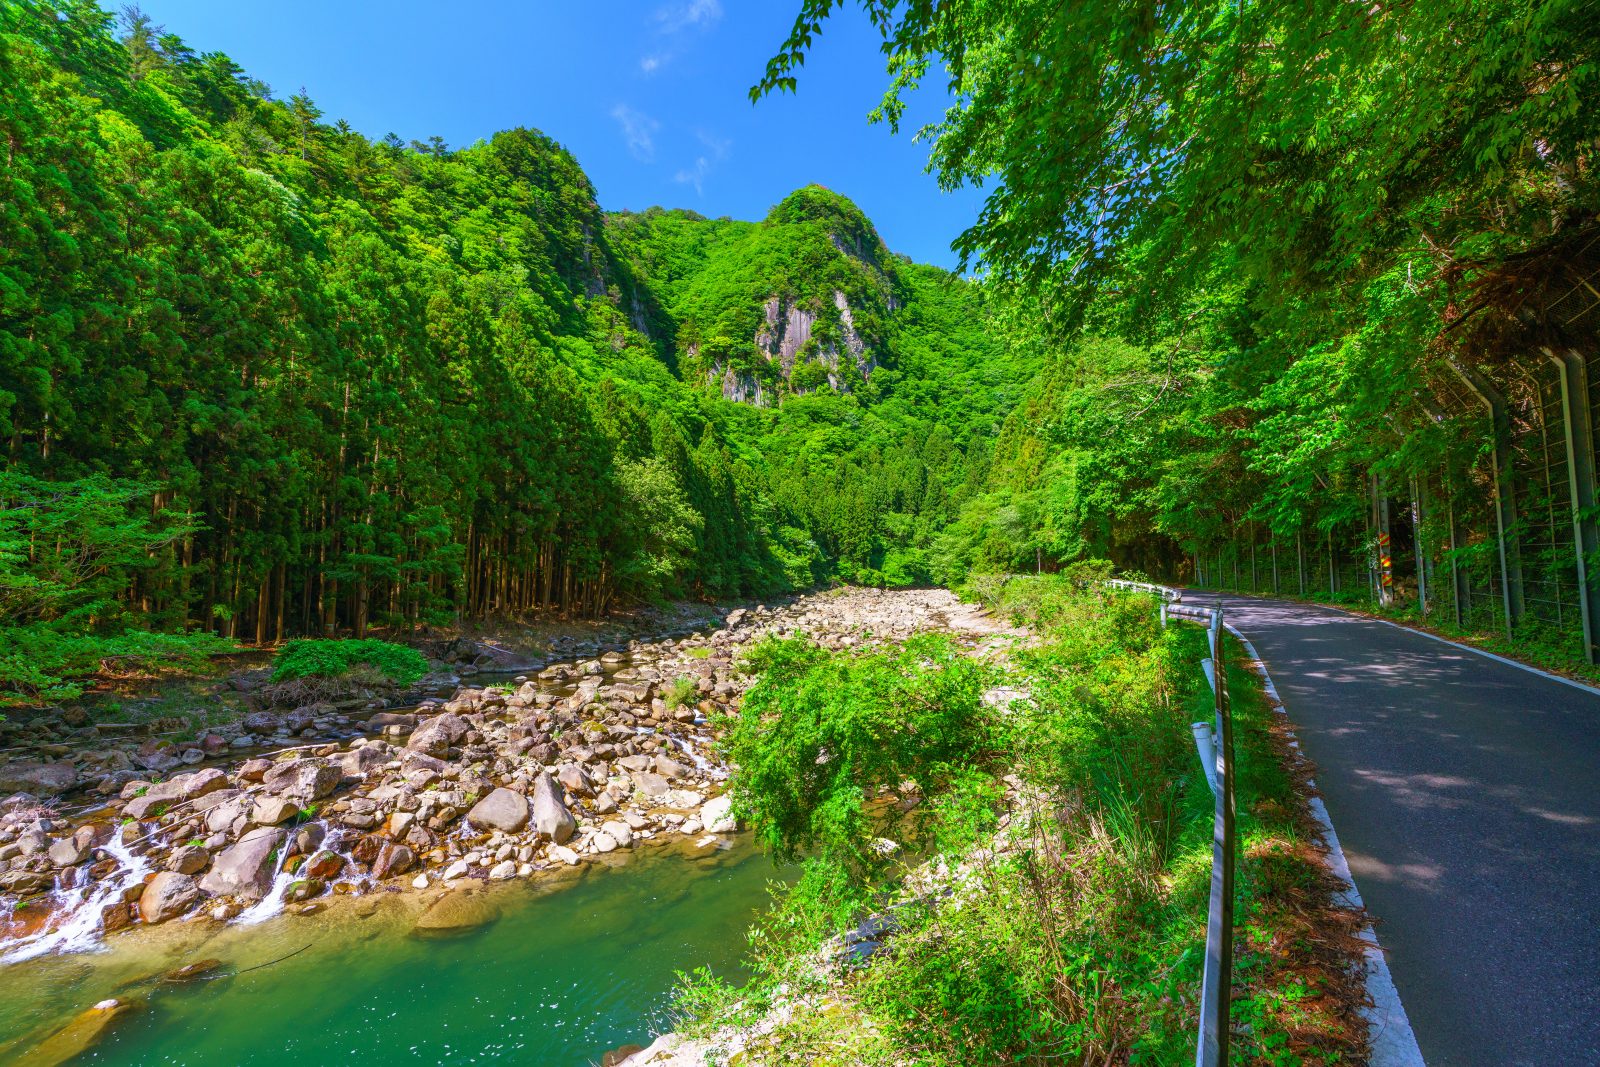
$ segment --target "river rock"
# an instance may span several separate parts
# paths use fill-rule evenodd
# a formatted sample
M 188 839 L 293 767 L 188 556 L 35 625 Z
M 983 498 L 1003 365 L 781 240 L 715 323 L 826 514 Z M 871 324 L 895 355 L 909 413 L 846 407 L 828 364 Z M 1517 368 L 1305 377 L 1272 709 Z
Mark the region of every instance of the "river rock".
M 507 860 L 499 863 L 489 871 L 489 879 L 493 881 L 505 881 L 516 877 L 517 871 L 517 863 L 513 860 Z
M 602 833 L 609 837 L 616 845 L 624 849 L 633 847 L 633 833 L 631 829 L 626 823 L 619 820 L 611 820 L 603 824 L 601 828 Z
M 192 981 L 209 975 L 223 966 L 223 961 L 215 958 L 207 958 L 177 968 L 166 973 L 162 980 L 168 983 L 180 984 Z
M 167 869 L 185 875 L 200 874 L 210 862 L 210 854 L 204 847 L 197 845 L 186 845 L 175 849 L 168 858 L 166 865 Z
M 200 883 L 202 889 L 215 895 L 229 895 L 249 899 L 261 899 L 270 888 L 274 874 L 274 852 L 282 847 L 287 835 L 283 829 L 274 827 L 258 827 L 249 831 L 234 845 L 226 849 L 215 858 L 212 869 Z
M 190 910 L 203 896 L 199 886 L 192 876 L 172 871 L 161 871 L 146 885 L 138 903 L 139 915 L 146 924 L 156 924 L 178 916 Z
M 262 776 L 262 782 L 270 791 L 294 800 L 303 806 L 330 794 L 335 790 L 343 776 L 341 769 L 328 761 L 314 758 L 300 758 L 276 764 Z
M 520 832 L 529 823 L 530 813 L 528 801 L 523 795 L 507 788 L 496 788 L 476 804 L 467 814 L 467 822 L 480 829 L 492 829 L 512 833 Z
M 345 864 L 345 858 L 335 852 L 327 850 L 322 850 L 315 853 L 301 868 L 302 873 L 309 877 L 325 880 L 331 879 L 341 871 Z
M 653 798 L 665 796 L 671 789 L 671 785 L 668 779 L 656 773 L 648 771 L 637 771 L 631 775 L 639 792 L 649 797 Z
M 689 768 L 675 760 L 665 755 L 657 755 L 654 761 L 654 769 L 656 773 L 668 778 L 683 778 L 688 777 L 690 773 Z
M 176 776 L 165 782 L 148 786 L 143 794 L 129 801 L 124 810 L 125 816 L 139 820 L 147 819 L 157 807 L 171 807 L 177 804 L 195 801 L 206 795 L 227 788 L 228 776 L 217 768 L 208 768 L 198 771 Z
M 251 821 L 264 826 L 276 826 L 292 818 L 300 812 L 300 806 L 287 798 L 268 795 L 257 800 L 252 810 Z
M 707 800 L 700 810 L 700 818 L 707 832 L 721 834 L 734 833 L 737 829 L 737 822 L 731 815 L 732 797 L 727 794 Z
M 674 789 L 665 793 L 660 799 L 661 804 L 666 808 L 680 810 L 692 810 L 699 807 L 704 801 L 703 795 L 693 791 Z
M 47 853 L 51 863 L 58 867 L 71 867 L 83 862 L 89 852 L 88 842 L 81 842 L 73 837 L 56 841 L 50 845 Z
M 0 794 L 24 792 L 40 796 L 54 796 L 71 789 L 78 784 L 78 772 L 73 763 L 63 761 L 52 763 L 22 762 L 0 765 Z
M 560 768 L 556 775 L 557 779 L 567 792 L 583 796 L 591 795 L 593 790 L 590 780 L 581 767 L 575 764 L 568 764 Z
M 457 715 L 447 712 L 428 719 L 416 728 L 405 743 L 407 749 L 442 759 L 448 756 L 450 748 L 460 743 L 470 729 L 469 723 Z
M 412 931 L 415 936 L 449 936 L 466 932 L 493 922 L 498 918 L 498 908 L 485 894 L 466 891 L 447 892 L 434 902 L 418 917 Z
M 381 881 L 390 877 L 402 874 L 415 865 L 416 856 L 413 850 L 405 844 L 388 843 L 380 851 L 372 866 L 372 873 L 374 878 Z
M 141 1001 L 113 998 L 99 1002 L 77 1016 L 63 1027 L 14 1062 L 14 1067 L 54 1067 L 74 1061 L 99 1044 L 120 1017 L 144 1007 Z
M 384 742 L 372 742 L 343 754 L 339 760 L 341 768 L 345 774 L 354 777 L 363 777 L 382 767 L 392 759 L 392 748 Z
M 534 780 L 531 801 L 533 827 L 536 831 L 559 845 L 563 844 L 571 838 L 576 828 L 576 821 L 567 808 L 559 785 L 546 773 L 542 773 Z

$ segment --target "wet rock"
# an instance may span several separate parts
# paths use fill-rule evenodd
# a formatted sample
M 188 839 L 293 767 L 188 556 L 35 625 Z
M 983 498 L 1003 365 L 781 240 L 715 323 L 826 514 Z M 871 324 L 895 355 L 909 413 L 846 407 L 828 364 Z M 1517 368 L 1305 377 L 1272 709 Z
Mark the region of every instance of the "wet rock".
M 470 729 L 469 724 L 458 715 L 447 712 L 423 721 L 406 741 L 406 749 L 441 759 L 448 756 L 450 748 L 460 743 Z
M 323 759 L 301 758 L 275 764 L 262 776 L 262 783 L 273 792 L 296 801 L 303 806 L 329 795 L 336 789 L 343 776 L 342 769 Z
M 488 876 L 491 881 L 505 881 L 516 877 L 517 871 L 517 864 L 512 860 L 507 860 L 499 863 L 490 870 Z
M 534 780 L 531 801 L 533 827 L 538 833 L 559 845 L 563 844 L 571 838 L 576 828 L 576 821 L 565 805 L 560 786 L 547 774 L 541 774 Z
M 87 858 L 89 851 L 88 842 L 80 843 L 76 839 L 69 838 L 56 841 L 49 846 L 47 854 L 52 864 L 58 867 L 71 867 L 83 862 Z
M 52 763 L 22 762 L 0 765 L 0 793 L 26 792 L 39 796 L 56 796 L 71 789 L 78 784 L 78 772 L 73 763 L 63 761 Z
M 303 873 L 310 877 L 326 880 L 333 878 L 342 870 L 345 864 L 345 859 L 337 853 L 327 850 L 317 851 L 302 867 Z
M 63 1027 L 15 1061 L 15 1067 L 57 1067 L 75 1060 L 99 1044 L 120 1018 L 143 1007 L 142 1001 L 112 998 L 100 1002 L 77 1016 Z
M 180 967 L 166 973 L 163 977 L 164 982 L 181 984 L 199 979 L 211 975 L 223 966 L 223 960 L 212 958 L 197 961 Z
M 215 858 L 212 869 L 199 884 L 202 889 L 216 895 L 229 895 L 247 899 L 260 899 L 270 887 L 274 872 L 274 853 L 284 845 L 287 835 L 284 830 L 274 827 L 258 827 L 251 830 L 236 844 L 226 849 Z
M 173 871 L 164 871 L 159 873 L 146 885 L 138 903 L 139 916 L 146 924 L 156 924 L 178 916 L 190 910 L 203 896 L 200 887 L 191 876 Z
M 529 803 L 523 795 L 507 788 L 502 787 L 495 789 L 476 804 L 467 814 L 467 822 L 480 829 L 490 829 L 513 833 L 519 832 L 527 826 L 530 816 Z
M 493 923 L 498 917 L 498 908 L 485 894 L 466 891 L 447 892 L 431 904 L 418 918 L 413 928 L 413 935 L 428 937 L 457 935 Z

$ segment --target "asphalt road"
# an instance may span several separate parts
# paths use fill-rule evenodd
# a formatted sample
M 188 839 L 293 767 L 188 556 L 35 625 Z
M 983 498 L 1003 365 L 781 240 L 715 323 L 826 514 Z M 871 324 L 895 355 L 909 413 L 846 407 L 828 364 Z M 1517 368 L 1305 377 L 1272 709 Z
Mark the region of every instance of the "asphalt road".
M 1600 696 L 1395 627 L 1331 610 L 1275 601 L 1223 596 L 1226 620 L 1251 639 L 1268 667 L 1305 751 L 1317 765 L 1317 782 L 1389 961 L 1396 985 L 1428 1067 L 1600 1066 L 1600 728 Z M 1207 605 L 1217 597 L 1195 590 L 1184 602 Z

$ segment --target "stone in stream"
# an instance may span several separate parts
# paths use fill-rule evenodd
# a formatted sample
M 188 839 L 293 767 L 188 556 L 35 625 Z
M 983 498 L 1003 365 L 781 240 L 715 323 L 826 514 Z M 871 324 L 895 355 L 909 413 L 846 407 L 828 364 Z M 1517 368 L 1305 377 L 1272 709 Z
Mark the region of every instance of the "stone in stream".
M 659 774 L 649 771 L 636 771 L 631 774 L 638 791 L 648 797 L 652 798 L 665 796 L 671 789 L 670 781 Z
M 700 811 L 700 817 L 706 831 L 710 833 L 724 834 L 737 832 L 737 823 L 731 814 L 732 798 L 728 793 L 706 801 Z
M 64 838 L 51 844 L 47 853 L 51 863 L 58 867 L 71 867 L 83 862 L 89 852 L 88 842 L 81 842 L 75 838 Z
M 410 750 L 441 759 L 447 756 L 451 747 L 459 744 L 469 731 L 470 726 L 464 719 L 452 713 L 446 712 L 424 721 L 407 739 L 406 748 Z
M 457 935 L 488 924 L 498 919 L 498 908 L 485 894 L 461 890 L 448 892 L 433 902 L 418 918 L 413 928 L 413 936 L 428 937 Z
M 267 795 L 257 800 L 251 812 L 251 820 L 259 825 L 268 826 L 275 826 L 287 821 L 297 815 L 301 809 L 295 802 L 283 797 Z
M 521 794 L 507 788 L 496 788 L 476 804 L 467 814 L 467 822 L 480 829 L 492 829 L 512 833 L 519 832 L 527 826 L 530 816 L 529 801 Z
M 204 895 L 192 876 L 171 871 L 162 871 L 147 883 L 139 899 L 138 907 L 141 919 L 148 924 L 156 924 L 178 916 L 190 910 Z
M 618 846 L 625 849 L 633 847 L 633 834 L 631 828 L 624 822 L 617 820 L 611 820 L 603 824 L 600 831 L 608 837 Z
M 202 889 L 215 895 L 229 895 L 247 899 L 261 899 L 270 887 L 274 876 L 275 860 L 274 853 L 283 846 L 287 835 L 283 829 L 272 827 L 258 827 L 249 831 L 234 845 L 226 849 L 215 858 L 212 869 L 199 884 Z
M 168 972 L 163 976 L 162 981 L 176 984 L 189 982 L 209 975 L 224 965 L 222 960 L 214 958 L 207 958 L 180 967 Z
M 0 794 L 19 792 L 29 793 L 38 796 L 53 796 L 69 790 L 78 784 L 78 773 L 74 764 L 64 761 L 52 763 L 24 762 L 12 763 L 0 767 Z
M 301 758 L 275 764 L 263 774 L 262 783 L 271 791 L 305 805 L 327 796 L 335 790 L 343 776 L 341 768 L 325 760 L 312 758 Z
M 210 853 L 204 847 L 197 845 L 184 845 L 174 850 L 168 858 L 166 864 L 167 870 L 186 875 L 194 875 L 205 869 L 210 864 Z
M 13 1062 L 13 1067 L 56 1067 L 74 1061 L 99 1044 L 120 1017 L 144 1007 L 143 1002 L 127 998 L 111 998 L 100 1002 L 75 1017 L 62 1028 Z
M 371 866 L 374 879 L 381 880 L 404 873 L 416 863 L 416 856 L 412 849 L 405 845 L 391 842 L 383 847 Z
M 531 801 L 533 827 L 539 833 L 559 845 L 565 844 L 572 836 L 576 828 L 576 821 L 565 805 L 564 798 L 560 788 L 547 772 L 534 779 Z

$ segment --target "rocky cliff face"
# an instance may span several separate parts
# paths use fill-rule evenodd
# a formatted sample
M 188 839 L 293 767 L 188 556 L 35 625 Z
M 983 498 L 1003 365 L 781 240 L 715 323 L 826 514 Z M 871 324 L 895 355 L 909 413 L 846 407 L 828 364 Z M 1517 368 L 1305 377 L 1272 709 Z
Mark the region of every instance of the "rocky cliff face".
M 685 379 L 697 379 L 729 401 L 764 406 L 780 404 L 785 396 L 828 390 L 841 393 L 859 392 L 879 367 L 894 363 L 887 338 L 889 321 L 901 305 L 896 263 L 865 216 L 847 199 L 818 186 L 808 186 L 787 197 L 760 223 L 740 223 L 662 211 L 616 219 L 617 241 L 671 312 L 669 351 Z

